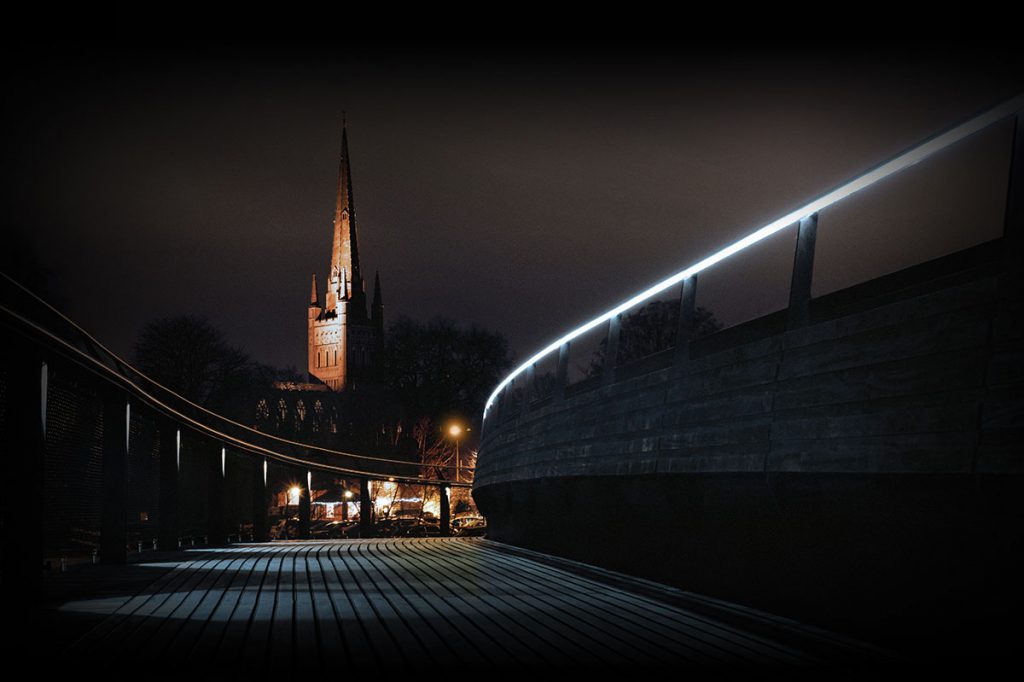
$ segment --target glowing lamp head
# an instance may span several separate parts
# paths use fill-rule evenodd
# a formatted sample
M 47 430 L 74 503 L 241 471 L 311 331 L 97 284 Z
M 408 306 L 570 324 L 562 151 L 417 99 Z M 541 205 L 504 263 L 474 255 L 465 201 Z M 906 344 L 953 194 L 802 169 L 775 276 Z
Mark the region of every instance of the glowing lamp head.
M 452 424 L 448 430 L 449 434 L 453 437 L 457 437 L 461 435 L 463 431 L 462 427 L 457 424 Z
M 352 491 L 347 490 L 344 492 L 344 496 L 346 500 L 350 499 L 354 496 L 353 495 Z

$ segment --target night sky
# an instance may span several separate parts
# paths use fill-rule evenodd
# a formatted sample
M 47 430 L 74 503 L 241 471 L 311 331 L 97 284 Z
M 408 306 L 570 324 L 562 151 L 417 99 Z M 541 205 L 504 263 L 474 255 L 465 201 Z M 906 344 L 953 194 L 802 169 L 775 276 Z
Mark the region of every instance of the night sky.
M 329 258 L 342 114 L 347 116 L 362 263 L 369 281 L 380 268 L 387 318 L 443 316 L 502 332 L 520 358 L 569 328 L 940 129 L 1024 90 L 1020 55 L 992 51 L 871 49 L 782 53 L 768 50 L 451 49 L 440 51 L 361 48 L 348 51 L 222 48 L 188 52 L 71 52 L 8 74 L 6 230 L 30 243 L 51 275 L 50 289 L 65 311 L 117 352 L 128 354 L 136 333 L 147 320 L 199 312 L 262 362 L 305 369 L 307 304 L 312 273 L 323 284 Z M 820 217 L 815 287 L 817 294 L 995 237 L 1001 229 L 1010 128 L 1005 124 Z M 698 300 L 729 324 L 784 306 L 793 244 L 791 230 L 752 254 L 702 275 Z

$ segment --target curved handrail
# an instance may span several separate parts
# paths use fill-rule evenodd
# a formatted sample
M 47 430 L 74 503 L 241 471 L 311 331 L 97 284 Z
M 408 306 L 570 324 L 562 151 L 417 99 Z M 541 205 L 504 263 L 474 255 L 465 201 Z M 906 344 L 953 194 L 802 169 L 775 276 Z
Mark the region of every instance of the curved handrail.
M 420 468 L 426 466 L 435 469 L 455 469 L 453 465 L 425 465 L 421 463 L 362 455 L 294 441 L 260 431 L 223 416 L 191 401 L 148 377 L 109 349 L 67 316 L 5 273 L 0 273 L 5 280 L 67 324 L 91 346 L 90 350 L 103 352 L 115 366 L 111 366 L 95 355 L 77 347 L 71 342 L 4 304 L 0 304 L 0 311 L 33 333 L 42 337 L 78 364 L 126 390 L 166 416 L 195 430 L 232 445 L 234 449 L 242 450 L 288 464 L 326 472 L 357 477 L 385 477 L 404 482 L 431 485 L 449 485 L 453 487 L 470 487 L 468 483 L 365 471 L 308 460 L 271 449 L 227 433 L 187 414 L 169 403 L 174 401 L 212 419 L 256 436 L 305 450 L 377 463 Z M 138 379 L 166 395 L 161 398 L 151 389 L 143 388 Z M 460 471 L 473 471 L 467 467 L 459 467 Z M 127 375 L 135 374 L 136 380 Z
M 1020 94 L 945 131 L 932 136 L 786 214 L 692 265 L 651 286 L 598 316 L 563 335 L 540 350 L 510 373 L 497 385 L 485 404 L 483 416 L 485 420 L 498 395 L 521 374 L 539 361 L 574 339 L 669 288 L 705 270 L 756 243 L 848 197 L 853 194 L 911 166 L 971 135 L 1024 110 L 1024 94 Z

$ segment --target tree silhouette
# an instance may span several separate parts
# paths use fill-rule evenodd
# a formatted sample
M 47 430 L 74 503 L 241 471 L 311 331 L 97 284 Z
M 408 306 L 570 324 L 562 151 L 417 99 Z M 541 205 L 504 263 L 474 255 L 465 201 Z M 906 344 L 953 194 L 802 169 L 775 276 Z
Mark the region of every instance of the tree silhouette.
M 386 383 L 396 392 L 408 418 L 413 422 L 425 417 L 436 422 L 453 413 L 476 419 L 481 412 L 488 393 L 511 363 L 506 340 L 502 335 L 475 327 L 460 329 L 450 320 L 439 318 L 424 324 L 403 316 L 391 324 L 384 348 L 384 371 Z
M 669 349 L 675 345 L 679 316 L 679 305 L 677 301 L 658 300 L 650 302 L 622 318 L 616 364 L 624 364 Z M 722 329 L 722 324 L 715 318 L 714 313 L 703 307 L 697 306 L 694 313 L 694 338 L 699 338 L 716 332 Z M 605 365 L 607 336 L 592 356 L 586 374 L 590 376 L 600 375 Z
M 185 315 L 157 320 L 144 325 L 134 345 L 134 363 L 147 376 L 191 401 L 231 417 L 248 419 L 256 402 L 256 396 L 277 378 L 278 372 L 274 368 L 255 362 L 241 349 L 228 344 L 221 333 L 203 316 Z

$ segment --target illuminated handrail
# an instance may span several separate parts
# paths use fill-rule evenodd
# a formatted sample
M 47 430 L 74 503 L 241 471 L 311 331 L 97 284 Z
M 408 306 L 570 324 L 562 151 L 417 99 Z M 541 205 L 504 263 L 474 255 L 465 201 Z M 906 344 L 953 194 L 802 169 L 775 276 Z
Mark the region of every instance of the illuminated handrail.
M 251 434 L 261 440 L 271 440 L 306 451 L 313 451 L 334 456 L 360 460 L 370 463 L 471 473 L 473 468 L 444 464 L 438 465 L 376 457 L 336 450 L 290 440 L 257 430 L 223 416 L 191 401 L 148 377 L 107 348 L 68 317 L 5 273 L 0 272 L 0 277 L 35 304 L 41 305 L 70 327 L 80 338 L 88 343 L 90 353 L 76 346 L 73 342 L 50 330 L 29 316 L 0 303 L 0 312 L 19 325 L 42 339 L 81 366 L 93 372 L 109 382 L 119 386 L 161 413 L 182 425 L 228 444 L 234 448 L 287 464 L 335 474 L 355 477 L 390 478 L 401 482 L 458 487 L 470 487 L 468 483 L 362 470 L 305 459 L 260 445 L 205 423 L 181 411 L 184 406 L 207 418 Z M 111 362 L 105 362 L 95 354 L 99 350 Z M 140 381 L 152 386 L 148 390 Z
M 758 242 L 874 184 L 909 167 L 950 146 L 1006 118 L 1024 110 L 1024 93 L 983 112 L 944 132 L 936 134 L 900 153 L 892 158 L 825 193 L 694 264 L 653 285 L 618 305 L 558 338 L 533 355 L 504 378 L 489 396 L 484 409 L 484 420 L 500 393 L 520 375 L 541 360 L 572 340 L 673 286 L 701 272 Z

